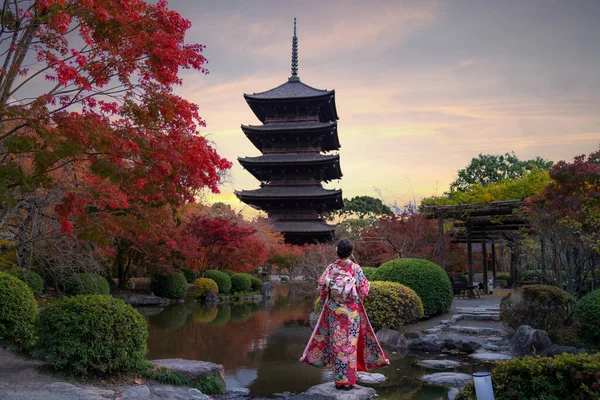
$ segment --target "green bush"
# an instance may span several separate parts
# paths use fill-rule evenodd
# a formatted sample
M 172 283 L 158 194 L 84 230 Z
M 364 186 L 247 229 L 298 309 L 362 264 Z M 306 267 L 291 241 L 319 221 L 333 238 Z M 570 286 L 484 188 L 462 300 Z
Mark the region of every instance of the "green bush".
M 194 293 L 197 298 L 202 298 L 210 292 L 217 294 L 219 292 L 219 288 L 214 280 L 207 278 L 197 278 L 193 284 L 195 288 L 195 293 Z
M 203 273 L 203 277 L 211 279 L 217 283 L 219 289 L 219 293 L 226 294 L 230 292 L 232 288 L 232 283 L 231 279 L 227 273 L 221 271 L 215 270 L 209 270 Z
M 105 278 L 109 286 L 109 293 L 111 294 L 115 294 L 117 291 L 117 285 L 114 279 L 110 276 L 106 276 Z
M 598 345 L 600 342 L 600 289 L 597 289 L 586 295 L 576 304 L 573 315 L 573 319 L 579 326 L 581 334 L 584 340 L 592 344 Z
M 35 296 L 39 296 L 43 293 L 44 285 L 43 281 L 40 275 L 33 271 L 29 270 L 21 269 L 17 269 L 12 274 L 27 284 L 27 285 L 32 291 Z
M 386 281 L 399 283 L 413 289 L 421 299 L 423 304 L 425 316 L 429 317 L 441 314 L 446 312 L 450 309 L 453 299 L 453 295 L 452 286 L 449 277 L 443 269 L 434 263 L 423 259 L 406 258 L 389 261 L 380 266 L 374 274 L 373 279 L 379 281 Z
M 188 289 L 187 280 L 183 274 L 174 274 L 172 275 L 158 275 L 153 278 L 151 284 L 151 291 L 157 296 L 173 299 L 185 299 Z
M 160 383 L 177 386 L 186 386 L 198 389 L 204 394 L 209 395 L 215 395 L 222 394 L 226 391 L 220 380 L 214 376 L 203 376 L 193 380 L 182 375 L 165 367 L 154 367 L 151 363 L 147 362 L 140 370 L 140 376 L 145 379 L 154 380 Z
M 221 271 L 225 273 L 230 277 L 231 277 L 237 274 L 234 271 L 227 269 L 224 270 Z
M 424 310 L 422 302 L 414 290 L 397 283 L 375 281 L 371 283 L 369 293 L 364 302 L 364 306 L 370 321 L 376 331 L 382 328 L 386 328 L 394 330 L 401 330 L 404 325 L 416 322 L 424 317 Z
M 250 278 L 247 274 L 237 274 L 231 277 L 232 289 L 231 289 L 233 293 L 242 293 L 249 292 L 252 286 L 252 282 Z
M 322 310 L 323 305 L 319 296 L 315 299 L 315 300 L 313 304 L 313 310 L 316 314 L 320 314 Z
M 362 267 L 362 270 L 364 274 L 368 281 L 373 281 L 374 275 L 377 270 L 377 268 L 369 267 Z
M 251 291 L 260 291 L 263 285 L 263 281 L 260 279 L 250 274 L 242 273 L 241 273 L 237 275 L 247 276 L 250 280 L 251 282 Z
M 552 286 L 544 285 L 528 285 L 522 287 L 518 291 L 509 294 L 502 299 L 500 316 L 502 321 L 511 328 L 517 329 L 522 325 L 528 325 L 533 328 L 547 331 L 552 336 L 552 330 L 558 330 L 563 328 L 576 301 L 570 294 L 563 290 Z
M 71 374 L 80 375 L 103 373 L 125 372 L 136 368 L 145 361 L 148 332 L 145 319 L 131 306 L 126 304 L 121 300 L 104 295 L 82 295 L 66 298 L 51 304 L 41 312 L 38 325 L 39 342 L 38 347 L 40 356 L 57 368 Z
M 496 280 L 507 280 L 505 281 L 510 282 L 510 275 L 506 273 L 498 273 L 500 274 L 496 274 Z
M 591 355 L 587 354 L 576 355 L 562 354 L 553 358 L 545 357 L 531 357 L 527 356 L 520 359 L 515 359 L 498 364 L 492 372 L 491 376 L 496 400 L 516 400 L 520 399 L 537 400 L 560 400 L 564 399 L 583 400 L 600 398 L 600 354 Z M 455 400 L 475 400 L 476 397 L 472 382 L 464 388 L 455 398 Z
M 198 274 L 194 271 L 188 268 L 185 268 L 181 270 L 187 282 L 188 283 L 192 283 L 198 278 Z
M 106 279 L 98 274 L 92 273 L 81 273 L 70 276 L 65 283 L 65 293 L 71 296 L 87 294 L 102 294 L 106 295 L 110 294 L 110 288 Z
M 29 347 L 33 344 L 35 337 L 35 322 L 38 316 L 38 306 L 35 300 L 32 290 L 28 287 L 26 283 L 14 276 L 0 272 L 0 340 L 4 340 L 25 348 Z

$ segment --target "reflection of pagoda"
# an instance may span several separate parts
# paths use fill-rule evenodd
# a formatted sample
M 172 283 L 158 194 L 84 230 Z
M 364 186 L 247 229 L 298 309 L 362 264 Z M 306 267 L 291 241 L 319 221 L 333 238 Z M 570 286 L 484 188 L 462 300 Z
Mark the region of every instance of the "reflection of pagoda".
M 328 241 L 332 236 L 334 227 L 325 223 L 321 216 L 330 211 L 342 209 L 343 205 L 341 190 L 326 190 L 320 183 L 342 178 L 338 154 L 326 155 L 320 153 L 339 150 L 340 146 L 337 134 L 337 116 L 334 91 L 315 89 L 301 82 L 297 74 L 298 64 L 298 42 L 294 19 L 294 35 L 292 41 L 292 75 L 286 83 L 268 91 L 244 96 L 249 106 L 263 125 L 241 127 L 244 133 L 263 155 L 256 157 L 239 158 L 240 164 L 262 183 L 258 190 L 235 192 L 239 199 L 250 206 L 267 212 L 276 230 L 284 233 L 287 242 L 298 244 Z

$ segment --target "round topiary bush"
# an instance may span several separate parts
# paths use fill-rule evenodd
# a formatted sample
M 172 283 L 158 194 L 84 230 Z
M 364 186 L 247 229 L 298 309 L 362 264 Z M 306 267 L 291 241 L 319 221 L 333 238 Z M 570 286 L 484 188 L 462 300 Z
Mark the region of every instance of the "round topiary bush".
M 244 292 L 249 292 L 251 288 L 252 284 L 251 280 L 249 276 L 245 274 L 237 274 L 231 277 L 232 289 L 231 289 L 233 293 Z
M 117 284 L 114 279 L 110 276 L 106 276 L 105 278 L 109 286 L 109 290 L 110 294 L 115 294 L 117 291 Z
M 236 271 L 235 273 L 234 271 L 227 269 L 221 271 L 225 273 L 230 277 L 233 277 L 231 276 L 236 275 Z
M 198 274 L 194 271 L 188 268 L 185 268 L 181 270 L 187 282 L 188 283 L 192 283 L 198 278 Z
M 194 292 L 196 298 L 203 298 L 206 294 L 211 292 L 217 294 L 218 294 L 219 290 L 218 286 L 214 280 L 207 278 L 197 278 L 193 284 L 195 288 L 195 294 Z
M 187 280 L 183 274 L 174 274 L 172 275 L 158 275 L 153 278 L 151 284 L 151 291 L 157 296 L 173 299 L 185 299 L 188 288 Z
M 38 316 L 38 306 L 35 300 L 32 290 L 28 287 L 26 283 L 14 276 L 0 272 L 0 340 L 5 340 L 25 348 L 29 347 L 33 344 L 35 336 L 35 322 Z
M 241 273 L 237 275 L 241 275 L 246 276 L 251 280 L 251 291 L 260 291 L 263 285 L 263 281 L 260 279 L 250 274 L 245 273 Z
M 521 287 L 518 291 L 509 294 L 502 299 L 500 316 L 502 321 L 511 328 L 517 329 L 522 325 L 527 325 L 533 328 L 544 330 L 552 335 L 552 330 L 558 330 L 565 326 L 565 323 L 571 312 L 575 300 L 568 292 L 553 286 L 536 284 Z
M 424 317 L 424 308 L 421 300 L 415 291 L 406 286 L 392 282 L 385 282 L 375 281 L 371 283 L 369 293 L 364 302 L 364 306 L 370 321 L 375 331 L 384 328 L 395 330 L 401 330 L 404 325 L 416 322 Z
M 410 258 L 406 258 L 389 261 L 380 266 L 374 274 L 373 279 L 379 281 L 386 281 L 400 283 L 414 290 L 421 299 L 423 304 L 425 316 L 429 317 L 441 314 L 446 312 L 450 309 L 453 299 L 452 285 L 448 276 L 444 270 L 433 262 L 427 260 Z
M 143 364 L 147 350 L 146 343 L 148 336 L 148 331 L 145 319 L 131 306 L 118 299 L 104 295 L 81 295 L 63 299 L 50 305 L 41 312 L 38 323 L 39 340 L 37 345 L 41 357 L 59 369 L 71 374 L 79 375 L 122 372 L 131 370 Z
M 65 284 L 65 293 L 70 296 L 89 294 L 102 294 L 106 295 L 110 294 L 110 286 L 105 278 L 95 273 L 79 273 L 68 278 Z
M 40 275 L 34 271 L 22 269 L 17 269 L 12 274 L 27 284 L 27 285 L 32 291 L 35 296 L 39 296 L 43 293 L 44 285 L 43 281 Z
M 374 274 L 377 270 L 377 268 L 369 267 L 362 267 L 362 270 L 367 280 L 371 281 L 375 280 L 373 278 Z
M 230 277 L 224 272 L 216 270 L 209 270 L 203 273 L 203 277 L 211 279 L 216 282 L 219 289 L 219 293 L 226 294 L 230 292 L 232 288 L 232 282 Z
M 579 326 L 582 337 L 589 343 L 600 343 L 600 289 L 597 289 L 584 296 L 575 306 L 573 317 L 575 321 Z

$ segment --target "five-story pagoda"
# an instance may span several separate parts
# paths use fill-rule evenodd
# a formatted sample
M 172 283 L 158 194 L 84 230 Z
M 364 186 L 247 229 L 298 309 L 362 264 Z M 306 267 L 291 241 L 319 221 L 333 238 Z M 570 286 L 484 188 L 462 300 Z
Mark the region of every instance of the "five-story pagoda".
M 325 154 L 340 149 L 337 131 L 337 116 L 334 91 L 316 89 L 301 82 L 298 76 L 298 39 L 296 35 L 296 22 L 294 18 L 294 35 L 292 39 L 292 73 L 287 82 L 273 89 L 260 93 L 244 94 L 247 103 L 263 125 L 241 125 L 244 133 L 263 156 L 238 158 L 240 164 L 261 182 L 260 189 L 236 192 L 237 197 L 246 204 L 267 212 L 275 230 L 282 232 L 288 243 L 299 244 L 323 242 L 331 239 L 335 227 L 325 223 L 322 217 L 326 213 L 343 208 L 342 191 L 324 189 L 320 183 L 342 178 L 338 154 Z

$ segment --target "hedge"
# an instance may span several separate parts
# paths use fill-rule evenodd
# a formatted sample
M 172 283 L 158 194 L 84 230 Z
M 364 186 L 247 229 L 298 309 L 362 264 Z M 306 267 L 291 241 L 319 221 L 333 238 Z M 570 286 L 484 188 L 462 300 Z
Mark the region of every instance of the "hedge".
M 110 287 L 105 277 L 94 273 L 79 273 L 68 278 L 65 283 L 65 293 L 71 296 L 89 294 L 93 294 L 110 295 Z
M 22 269 L 19 269 L 12 272 L 12 274 L 27 284 L 27 285 L 33 292 L 34 296 L 38 296 L 42 294 L 44 289 L 44 285 L 43 280 L 39 274 L 34 271 Z
M 562 354 L 553 358 L 545 357 L 533 357 L 527 356 L 520 359 L 515 359 L 498 364 L 491 373 L 492 382 L 496 400 L 515 400 L 519 399 L 540 400 L 560 400 L 564 399 L 583 400 L 600 398 L 600 354 L 591 355 L 587 354 L 576 355 L 568 354 Z M 469 383 L 454 399 L 456 400 L 476 400 L 473 384 Z
M 406 286 L 396 283 L 375 281 L 371 283 L 369 293 L 364 302 L 364 306 L 371 323 L 375 331 L 384 328 L 395 330 L 401 330 L 404 325 L 414 323 L 423 318 L 424 312 L 422 301 L 414 291 Z
M 26 283 L 14 276 L 0 272 L 0 340 L 4 340 L 15 344 L 20 347 L 27 348 L 33 345 L 35 337 L 35 322 L 38 316 L 38 306 L 35 300 L 32 290 L 28 287 Z
M 369 267 L 362 267 L 362 270 L 367 280 L 371 281 L 375 280 L 373 278 L 375 273 L 377 270 L 377 268 Z
M 260 279 L 250 274 L 245 273 L 241 273 L 237 275 L 241 275 L 246 276 L 251 280 L 251 291 L 260 291 L 263 285 L 263 281 Z
M 235 273 L 234 271 L 227 269 L 221 271 L 225 273 L 230 277 L 233 277 L 231 276 L 236 275 L 236 271 Z
M 231 289 L 233 293 L 242 293 L 249 292 L 252 286 L 252 282 L 250 278 L 247 274 L 236 274 L 231 277 L 232 288 Z
M 219 292 L 219 288 L 214 280 L 207 278 L 197 278 L 193 284 L 195 288 L 195 297 L 200 299 L 210 292 L 217 294 Z
M 188 268 L 185 268 L 181 270 L 183 274 L 186 279 L 187 283 L 193 283 L 198 277 L 198 276 L 197 272 Z
M 131 306 L 118 299 L 104 295 L 81 295 L 73 297 L 68 297 L 51 304 L 40 313 L 38 328 L 39 341 L 37 346 L 41 357 L 59 369 L 71 374 L 78 375 L 124 372 L 132 370 L 144 363 L 147 351 L 146 342 L 149 335 L 145 319 Z
M 453 295 L 452 286 L 449 278 L 445 271 L 433 262 L 421 259 L 407 258 L 389 261 L 380 266 L 374 274 L 373 279 L 379 281 L 386 281 L 399 283 L 413 289 L 421 299 L 423 304 L 425 316 L 429 317 L 441 314 L 449 311 L 453 300 Z
M 582 338 L 586 341 L 597 346 L 600 341 L 600 289 L 596 289 L 582 298 L 576 305 L 574 310 L 573 317 L 575 321 L 579 326 Z
M 158 275 L 153 278 L 151 284 L 151 291 L 157 296 L 173 299 L 185 299 L 188 289 L 187 280 L 183 274 L 175 274 L 173 275 Z
M 219 293 L 225 294 L 230 293 L 232 287 L 232 283 L 231 279 L 227 273 L 221 271 L 215 270 L 208 270 L 204 272 L 203 277 L 211 279 L 217 283 L 219 289 Z

